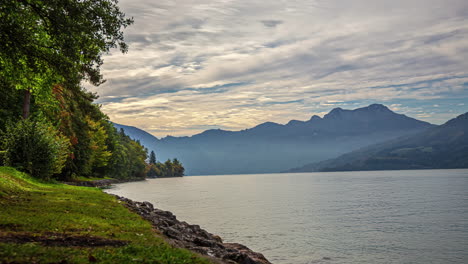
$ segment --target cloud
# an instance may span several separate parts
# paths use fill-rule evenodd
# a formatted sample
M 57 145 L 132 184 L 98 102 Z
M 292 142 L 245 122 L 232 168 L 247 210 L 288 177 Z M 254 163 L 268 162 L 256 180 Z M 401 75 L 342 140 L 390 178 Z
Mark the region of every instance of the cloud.
M 265 27 L 274 28 L 283 23 L 283 21 L 279 20 L 262 20 L 259 22 L 263 23 L 263 24 Z
M 126 14 L 135 18 L 135 25 L 127 30 L 125 36 L 130 45 L 128 54 L 112 53 L 106 56 L 102 71 L 108 82 L 97 88 L 86 86 L 100 94 L 104 111 L 115 121 L 148 129 L 158 136 L 167 134 L 189 135 L 210 127 L 239 130 L 267 121 L 286 122 L 292 119 L 307 120 L 313 114 L 329 111 L 333 105 L 358 106 L 373 102 L 401 104 L 398 108 L 411 113 L 409 109 L 421 107 L 415 102 L 424 100 L 433 102 L 424 106 L 429 114 L 429 108 L 451 98 L 468 98 L 468 2 L 461 0 L 384 0 L 274 1 L 252 0 L 229 1 L 223 0 L 177 1 L 121 0 L 119 3 Z M 440 120 L 444 113 L 438 112 L 432 115 L 423 116 L 425 120 Z

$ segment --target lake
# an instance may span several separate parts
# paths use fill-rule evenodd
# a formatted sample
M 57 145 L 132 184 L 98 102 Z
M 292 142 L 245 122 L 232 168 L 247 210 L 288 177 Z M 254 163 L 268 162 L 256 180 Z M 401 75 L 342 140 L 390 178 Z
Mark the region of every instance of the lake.
M 270 174 L 246 175 L 196 176 L 178 178 L 154 179 L 117 185 L 108 192 L 139 201 L 149 201 L 158 208 L 173 212 L 178 218 L 191 224 L 198 224 L 211 233 L 219 235 L 227 242 L 237 242 L 263 254 L 273 263 L 285 264 L 326 263 L 468 263 L 468 170 L 420 170 L 414 171 L 327 172 L 323 173 Z

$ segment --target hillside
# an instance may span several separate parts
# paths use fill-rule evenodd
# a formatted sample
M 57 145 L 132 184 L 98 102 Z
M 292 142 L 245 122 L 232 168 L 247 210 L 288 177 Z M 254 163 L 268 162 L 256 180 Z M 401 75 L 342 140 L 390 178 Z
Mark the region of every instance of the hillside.
M 329 171 L 373 170 L 414 169 L 437 169 L 460 168 L 468 168 L 468 112 L 451 120 L 440 126 L 432 128 L 414 135 L 403 137 L 375 145 L 345 154 L 337 158 L 316 163 L 312 163 L 302 167 L 290 170 L 292 172 Z
M 137 127 L 123 125 L 115 123 L 112 124 L 120 131 L 120 129 L 124 129 L 126 135 L 127 134 L 131 138 L 135 140 L 139 140 L 142 145 L 145 146 L 150 146 L 159 141 L 159 139 L 147 132 L 141 129 L 135 128 Z
M 252 128 L 240 131 L 211 130 L 189 137 L 167 137 L 160 139 L 148 139 L 143 132 L 130 128 L 125 130 L 132 138 L 139 139 L 149 150 L 155 150 L 158 159 L 163 161 L 169 158 L 178 158 L 184 165 L 187 175 L 240 174 L 277 172 L 300 166 L 304 164 L 333 158 L 350 151 L 398 137 L 422 131 L 434 125 L 395 113 L 383 105 L 374 104 L 367 107 L 350 110 L 335 108 L 323 117 L 313 116 L 307 121 L 293 120 L 284 125 L 272 122 L 267 122 Z

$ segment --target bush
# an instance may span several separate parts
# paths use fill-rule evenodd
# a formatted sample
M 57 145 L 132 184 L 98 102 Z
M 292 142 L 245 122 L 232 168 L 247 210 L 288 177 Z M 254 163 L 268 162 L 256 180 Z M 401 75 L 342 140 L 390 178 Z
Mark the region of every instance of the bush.
M 14 167 L 26 172 L 37 178 L 46 179 L 50 179 L 53 174 L 60 173 L 66 161 L 68 153 L 69 141 L 64 136 L 60 135 L 54 127 L 45 123 L 33 121 L 29 120 L 22 120 L 13 125 L 8 125 L 5 132 L 2 137 L 2 150 L 4 150 L 5 161 L 5 165 Z

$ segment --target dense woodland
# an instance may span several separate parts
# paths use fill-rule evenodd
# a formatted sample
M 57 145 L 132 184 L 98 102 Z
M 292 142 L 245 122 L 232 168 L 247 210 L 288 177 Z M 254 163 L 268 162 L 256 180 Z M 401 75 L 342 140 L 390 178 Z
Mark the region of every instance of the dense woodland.
M 131 139 L 122 131 L 117 131 L 109 119 L 94 102 L 99 96 L 84 89 L 83 82 L 98 86 L 105 81 L 100 72 L 100 67 L 103 63 L 102 56 L 113 48 L 119 48 L 124 54 L 127 50 L 122 30 L 133 23 L 132 19 L 126 17 L 119 9 L 115 0 L 82 1 L 74 0 L 48 1 L 30 0 L 4 0 L 0 7 L 0 165 L 12 166 L 39 178 L 46 179 L 69 180 L 82 176 L 89 177 L 109 177 L 122 179 L 143 178 L 147 175 L 154 176 L 179 175 L 181 164 L 177 161 L 169 161 L 163 164 L 155 162 L 147 164 L 147 150 L 138 142 Z

